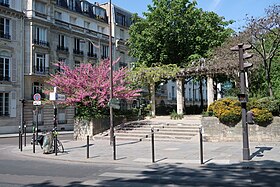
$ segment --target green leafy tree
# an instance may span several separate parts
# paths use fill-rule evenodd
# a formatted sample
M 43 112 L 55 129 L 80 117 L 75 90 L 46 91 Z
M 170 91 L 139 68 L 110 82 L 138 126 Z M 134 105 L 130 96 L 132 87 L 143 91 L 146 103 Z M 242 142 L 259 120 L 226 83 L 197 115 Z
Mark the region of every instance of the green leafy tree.
M 130 34 L 129 43 L 130 55 L 138 59 L 138 63 L 145 63 L 149 68 L 153 64 L 161 63 L 162 64 L 176 64 L 180 66 L 184 66 L 194 59 L 207 56 L 209 49 L 222 44 L 224 40 L 225 40 L 233 30 L 225 28 L 232 22 L 223 20 L 225 19 L 212 12 L 207 12 L 196 7 L 196 2 L 188 0 L 153 0 L 153 5 L 148 5 L 148 12 L 144 13 L 145 19 L 141 19 L 136 16 L 134 18 L 134 23 L 130 28 Z
M 280 50 L 280 20 L 279 15 L 280 9 L 280 5 L 273 5 L 266 9 L 266 15 L 262 17 L 258 18 L 253 18 L 255 17 L 248 18 L 248 24 L 246 28 L 245 32 L 248 36 L 248 41 L 253 47 L 258 56 L 261 58 L 263 67 L 265 72 L 265 78 L 267 83 L 268 89 L 268 94 L 273 97 L 273 87 L 271 79 L 271 72 L 273 59 L 279 54 Z
M 176 64 L 162 65 L 158 65 L 150 67 L 144 64 L 140 64 L 140 65 L 136 67 L 131 71 L 129 72 L 128 79 L 129 82 L 134 83 L 133 86 L 136 87 L 147 87 L 150 93 L 151 107 L 151 114 L 154 118 L 155 114 L 155 101 L 156 83 L 169 79 L 174 78 L 179 71 L 179 69 Z

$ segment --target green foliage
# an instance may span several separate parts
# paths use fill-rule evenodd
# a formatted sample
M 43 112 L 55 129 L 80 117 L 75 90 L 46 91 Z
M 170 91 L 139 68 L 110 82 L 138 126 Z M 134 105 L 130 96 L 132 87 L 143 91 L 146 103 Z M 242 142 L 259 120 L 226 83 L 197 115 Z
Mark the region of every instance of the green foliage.
M 259 125 L 264 126 L 266 126 L 272 122 L 273 118 L 273 116 L 271 112 L 268 111 L 270 110 L 264 109 L 254 108 L 250 110 L 254 113 L 254 122 Z
M 279 115 L 279 107 L 280 103 L 279 100 L 276 99 L 272 97 L 265 97 L 260 99 L 254 98 L 249 100 L 247 107 L 249 110 L 255 108 L 263 110 L 267 110 L 274 115 Z
M 85 105 L 81 103 L 78 103 L 77 102 L 76 107 L 75 117 L 81 119 L 89 120 L 93 119 L 97 119 L 104 118 L 104 117 L 109 115 L 109 112 L 108 108 L 98 108 L 97 105 L 93 104 L 92 106 L 85 106 Z
M 214 102 L 209 106 L 207 111 L 209 115 L 210 114 L 213 113 L 220 121 L 221 122 L 227 125 L 232 126 L 238 123 L 241 119 L 241 105 L 239 101 L 235 98 L 223 98 Z
M 183 117 L 183 114 L 178 114 L 174 109 L 170 114 L 170 118 L 175 120 L 179 119 L 183 119 L 184 115 Z
M 231 34 L 232 30 L 226 28 L 231 22 L 224 21 L 224 18 L 212 12 L 207 12 L 196 7 L 196 2 L 188 0 L 160 0 L 162 1 L 153 0 L 153 5 L 148 7 L 148 12 L 144 13 L 145 19 L 133 18 L 134 24 L 131 26 L 129 31 L 130 37 L 128 42 L 130 55 L 138 59 L 140 63 L 145 63 L 149 68 L 153 64 L 161 63 L 162 64 L 177 64 L 180 66 L 187 64 L 193 56 L 206 56 L 210 49 L 216 46 L 218 46 Z

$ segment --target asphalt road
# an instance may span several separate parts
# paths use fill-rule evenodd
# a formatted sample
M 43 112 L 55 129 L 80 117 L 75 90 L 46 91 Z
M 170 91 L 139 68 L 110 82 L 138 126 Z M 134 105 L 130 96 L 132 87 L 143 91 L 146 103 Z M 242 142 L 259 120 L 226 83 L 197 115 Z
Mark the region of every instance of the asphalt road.
M 133 165 L 105 164 L 96 164 L 74 163 L 63 161 L 46 160 L 37 158 L 24 156 L 19 154 L 12 154 L 10 150 L 18 148 L 18 138 L 0 138 L 0 187 L 17 187 L 21 186 L 28 187 L 47 186 L 45 187 L 67 186 L 65 187 L 80 186 L 84 187 L 93 186 L 109 186 L 124 187 L 128 186 L 139 187 L 156 187 L 167 186 L 171 187 L 182 186 L 238 186 L 243 187 L 247 186 L 280 187 L 280 171 L 275 169 L 257 169 L 235 168 L 228 168 L 224 167 L 212 168 L 208 166 L 191 168 L 185 165 L 173 164 L 153 164 L 145 166 Z M 59 139 L 71 139 L 72 135 L 61 135 Z M 30 142 L 31 137 L 28 137 L 27 142 Z

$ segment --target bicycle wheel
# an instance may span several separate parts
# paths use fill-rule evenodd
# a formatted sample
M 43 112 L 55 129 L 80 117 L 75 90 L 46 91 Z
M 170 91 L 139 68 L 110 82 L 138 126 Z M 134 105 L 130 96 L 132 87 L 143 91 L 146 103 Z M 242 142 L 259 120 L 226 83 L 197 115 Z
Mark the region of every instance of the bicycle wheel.
M 60 140 L 57 139 L 57 152 L 63 153 L 64 152 L 64 148 L 63 145 Z

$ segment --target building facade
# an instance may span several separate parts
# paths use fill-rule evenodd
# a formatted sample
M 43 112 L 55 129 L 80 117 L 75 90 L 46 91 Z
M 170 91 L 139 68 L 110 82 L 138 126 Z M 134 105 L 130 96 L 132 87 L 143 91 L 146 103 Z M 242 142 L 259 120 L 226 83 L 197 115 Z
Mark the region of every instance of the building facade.
M 1 133 L 16 132 L 19 126 L 26 124 L 29 131 L 38 123 L 38 129 L 42 131 L 52 129 L 54 122 L 54 105 L 43 101 L 41 106 L 33 106 L 33 97 L 35 93 L 41 94 L 42 99 L 48 100 L 48 96 L 44 94 L 44 88 L 49 87 L 45 83 L 51 73 L 54 73 L 59 70 L 54 64 L 62 61 L 73 68 L 83 63 L 89 63 L 96 64 L 101 60 L 109 57 L 109 4 L 92 3 L 85 0 L 0 0 L 0 90 L 0 127 Z M 129 36 L 128 31 L 131 21 L 132 13 L 112 5 L 112 47 L 113 61 L 120 57 L 119 63 L 114 66 L 114 69 L 129 66 L 133 59 L 128 56 L 128 49 L 125 43 Z M 57 120 L 59 129 L 72 129 L 73 125 L 75 112 L 73 107 L 58 106 Z M 24 99 L 24 104 L 20 101 Z
M 22 1 L 12 0 L 0 0 L 0 132 L 14 132 L 18 131 L 18 128 L 21 123 L 21 101 L 20 101 L 23 97 L 23 91 L 24 87 L 23 80 L 24 51 L 23 52 L 24 36 L 23 37 L 24 29 L 24 15 L 22 12 Z

